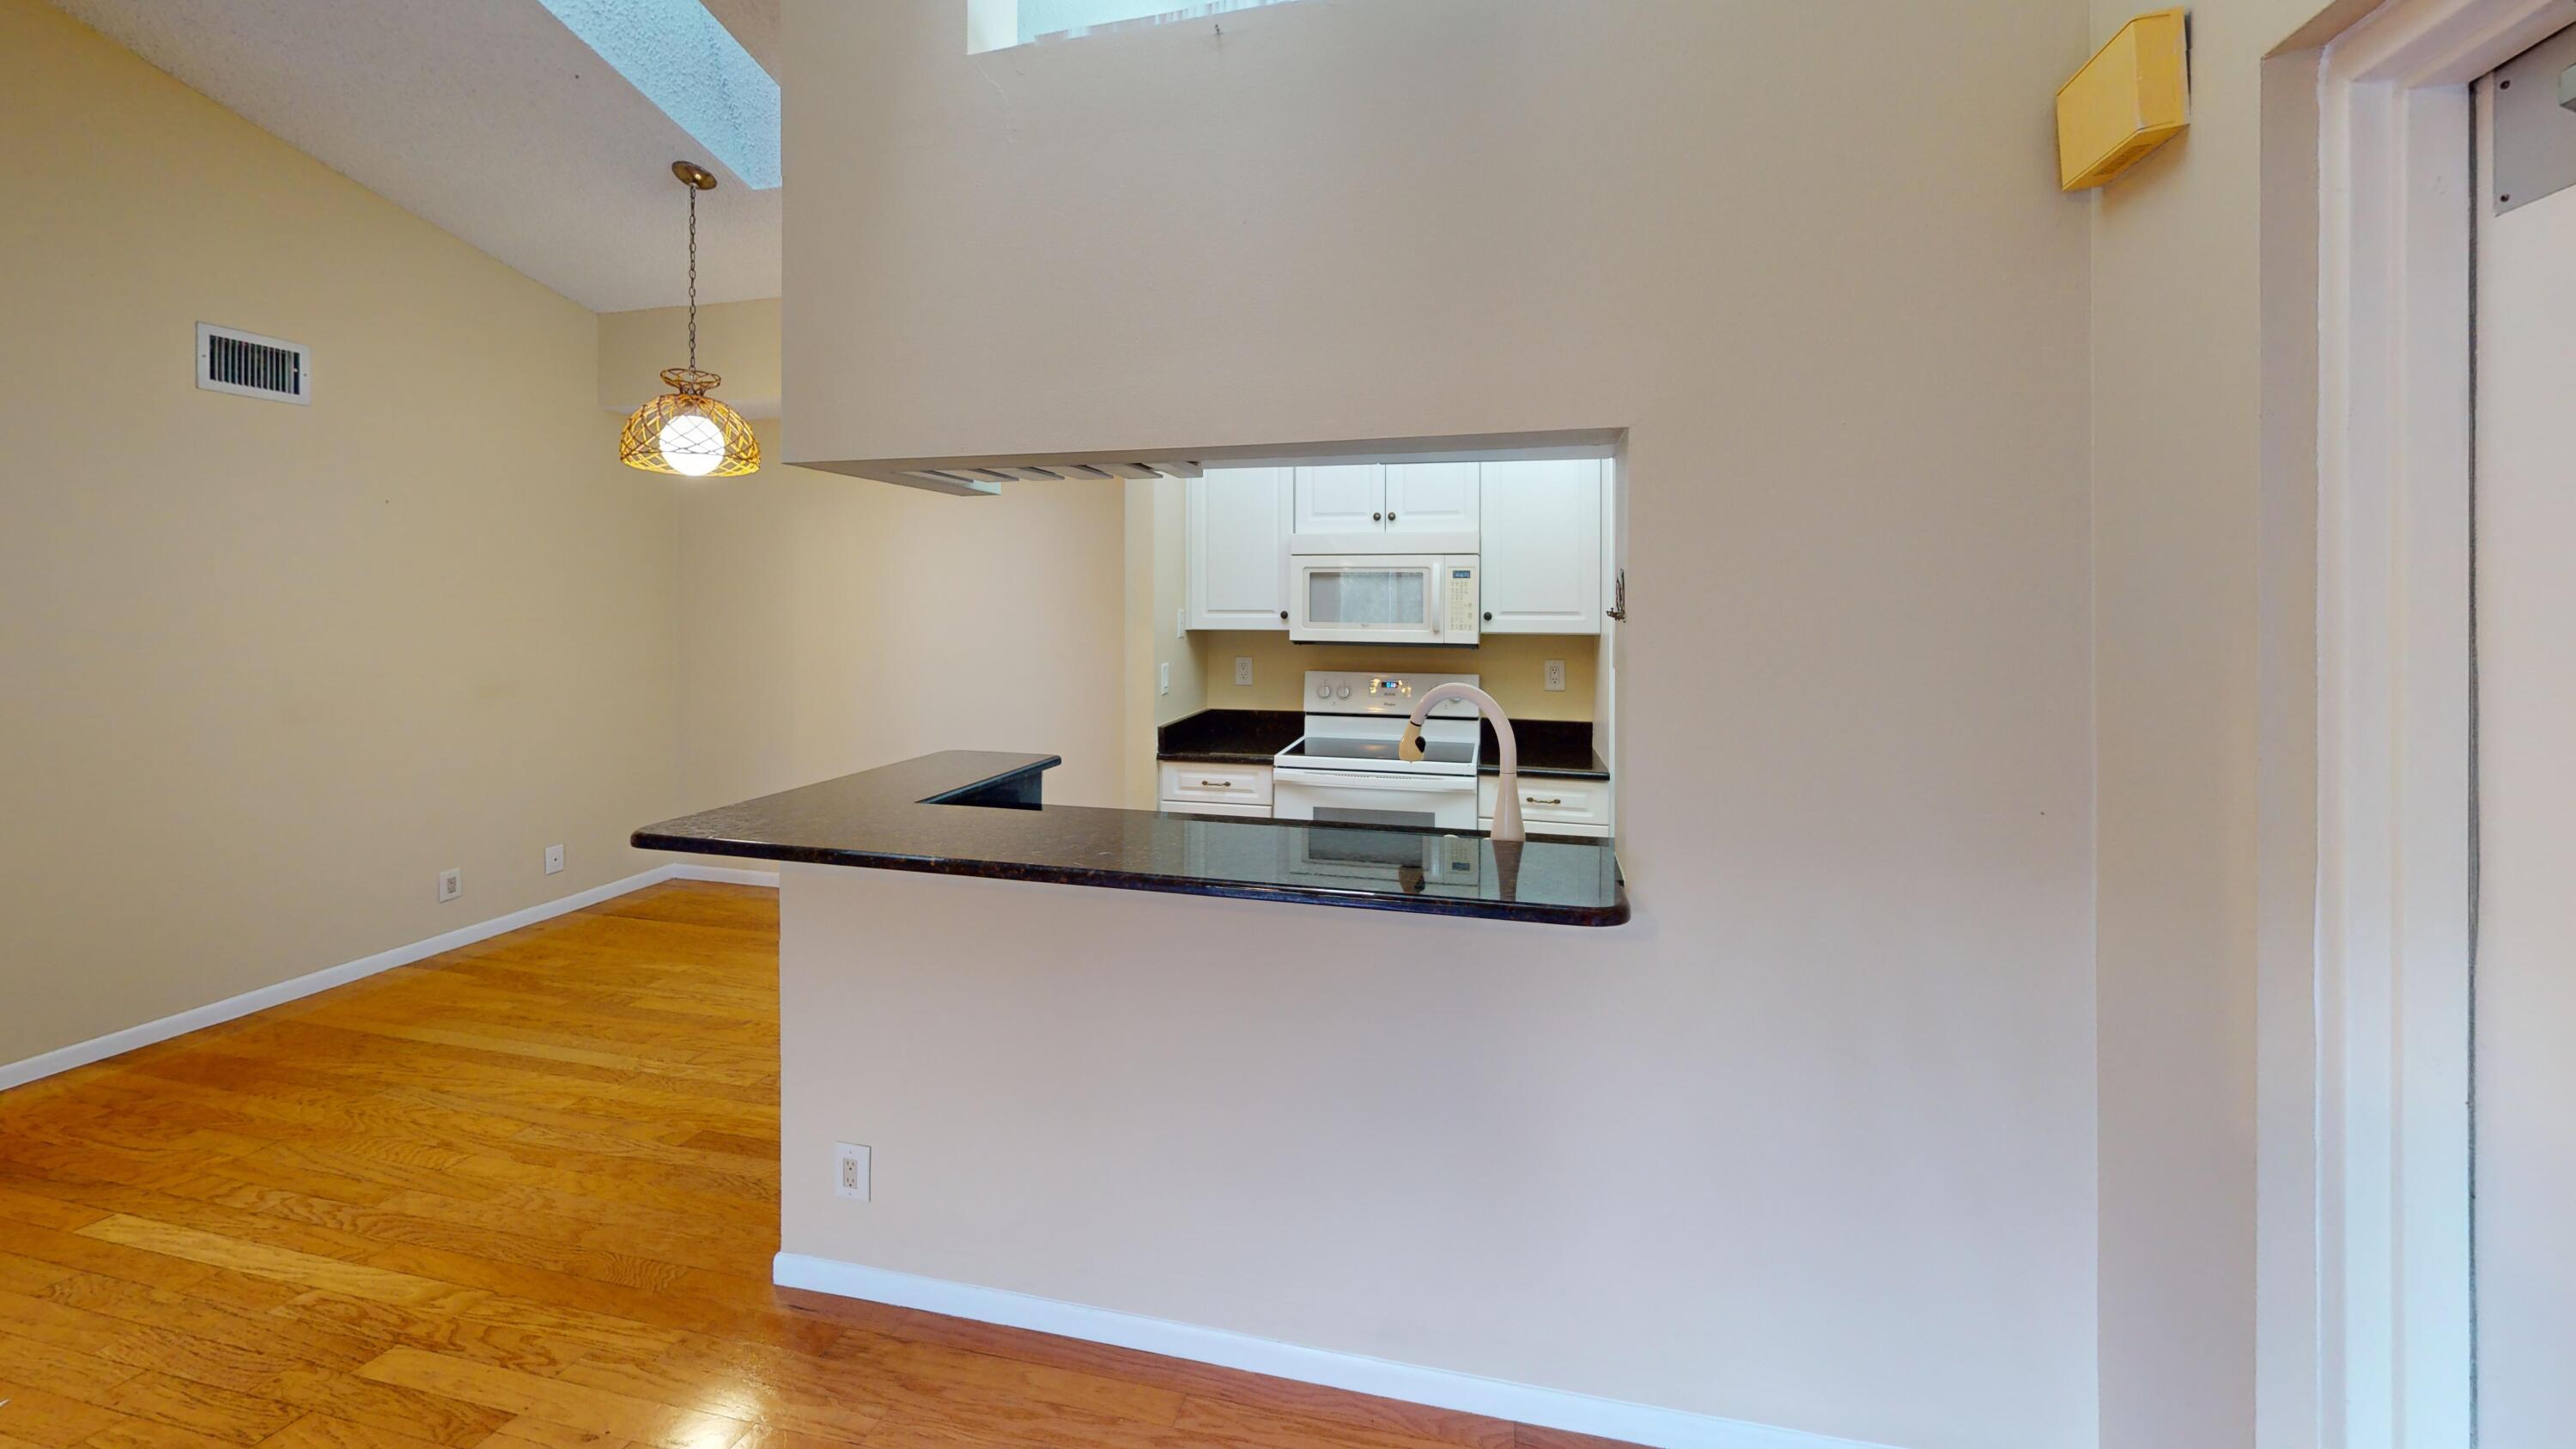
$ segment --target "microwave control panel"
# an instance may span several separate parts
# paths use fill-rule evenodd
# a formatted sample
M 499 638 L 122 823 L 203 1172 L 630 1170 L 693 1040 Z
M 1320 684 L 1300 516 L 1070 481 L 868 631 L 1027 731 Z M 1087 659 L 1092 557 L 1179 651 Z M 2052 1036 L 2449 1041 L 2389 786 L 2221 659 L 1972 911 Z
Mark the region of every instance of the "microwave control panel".
M 1474 567 L 1453 565 L 1445 568 L 1447 613 L 1445 630 L 1451 634 L 1476 635 L 1479 631 L 1479 607 L 1477 571 Z

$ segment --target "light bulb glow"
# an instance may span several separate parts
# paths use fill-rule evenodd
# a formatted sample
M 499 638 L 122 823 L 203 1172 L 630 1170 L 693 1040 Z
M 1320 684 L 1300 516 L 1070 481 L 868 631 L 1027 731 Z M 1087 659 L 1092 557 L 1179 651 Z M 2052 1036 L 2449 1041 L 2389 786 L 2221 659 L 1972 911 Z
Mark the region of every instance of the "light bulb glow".
M 709 418 L 697 413 L 683 413 L 667 421 L 658 434 L 658 446 L 664 461 L 674 472 L 689 476 L 704 476 L 714 471 L 723 461 L 725 446 L 722 430 Z

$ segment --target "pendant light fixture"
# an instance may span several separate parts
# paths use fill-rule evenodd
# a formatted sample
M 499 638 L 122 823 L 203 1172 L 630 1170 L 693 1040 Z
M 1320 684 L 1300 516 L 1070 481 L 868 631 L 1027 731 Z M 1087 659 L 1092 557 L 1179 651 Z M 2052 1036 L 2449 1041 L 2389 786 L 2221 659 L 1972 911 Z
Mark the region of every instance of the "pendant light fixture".
M 620 460 L 639 469 L 696 477 L 744 475 L 757 471 L 761 459 L 754 429 L 729 406 L 707 395 L 722 383 L 720 375 L 696 367 L 697 319 L 697 194 L 715 188 L 718 178 L 697 163 L 681 159 L 671 169 L 688 190 L 689 291 L 688 366 L 664 370 L 660 375 L 670 392 L 650 400 L 629 416 L 621 433 Z

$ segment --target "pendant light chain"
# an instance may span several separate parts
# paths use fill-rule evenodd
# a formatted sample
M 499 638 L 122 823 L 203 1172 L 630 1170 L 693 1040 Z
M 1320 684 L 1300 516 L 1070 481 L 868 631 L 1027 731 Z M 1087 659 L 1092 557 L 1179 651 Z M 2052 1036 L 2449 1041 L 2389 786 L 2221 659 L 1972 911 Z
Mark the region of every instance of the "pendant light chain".
M 697 367 L 697 186 L 691 184 L 686 187 L 688 194 L 688 366 L 694 372 Z

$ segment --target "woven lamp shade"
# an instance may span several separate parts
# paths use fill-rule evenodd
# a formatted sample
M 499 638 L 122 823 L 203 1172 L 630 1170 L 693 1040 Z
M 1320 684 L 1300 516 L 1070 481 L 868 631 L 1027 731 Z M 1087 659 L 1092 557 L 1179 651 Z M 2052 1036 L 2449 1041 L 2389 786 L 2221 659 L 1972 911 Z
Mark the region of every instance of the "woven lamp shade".
M 760 451 L 752 426 L 729 406 L 705 395 L 722 382 L 718 373 L 676 367 L 660 373 L 670 392 L 649 400 L 628 417 L 621 434 L 620 457 L 625 464 L 644 470 L 688 476 L 727 477 L 753 473 L 760 467 Z M 700 419 L 700 425 L 670 429 L 675 420 Z M 685 463 L 708 463 L 705 467 L 675 466 L 674 457 Z

